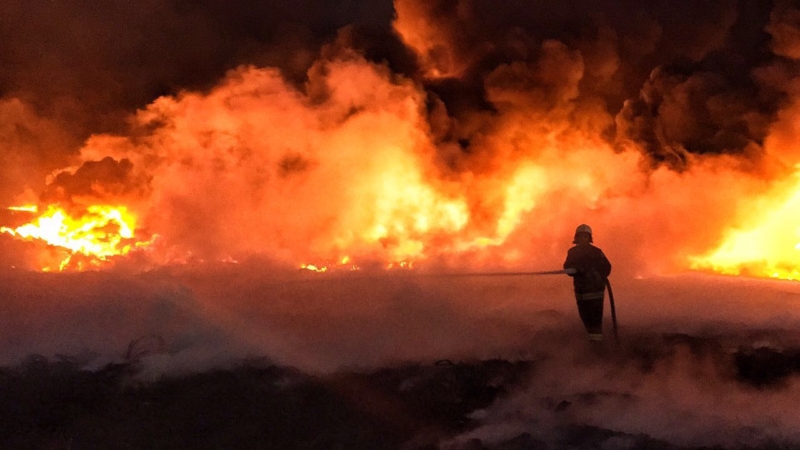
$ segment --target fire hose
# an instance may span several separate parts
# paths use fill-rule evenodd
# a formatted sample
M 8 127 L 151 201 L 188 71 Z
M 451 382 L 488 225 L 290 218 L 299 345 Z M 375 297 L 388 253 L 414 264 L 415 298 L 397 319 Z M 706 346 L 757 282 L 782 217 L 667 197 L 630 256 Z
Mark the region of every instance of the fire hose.
M 539 271 L 531 272 L 458 272 L 450 273 L 446 272 L 442 273 L 414 274 L 417 276 L 450 277 L 465 277 L 494 276 L 519 276 L 542 275 L 571 274 L 576 273 L 575 269 L 567 269 L 565 270 Z
M 570 268 L 571 269 L 544 271 L 524 272 L 477 272 L 455 273 L 438 273 L 426 274 L 427 276 L 448 277 L 465 277 L 488 276 L 521 276 L 544 275 L 549 275 L 566 274 L 571 275 L 577 273 L 576 269 Z M 612 328 L 614 336 L 616 342 L 619 342 L 618 328 L 615 305 L 612 287 L 610 282 L 606 277 L 605 286 L 608 291 L 612 322 Z
M 613 291 L 609 280 L 606 277 L 606 287 L 608 291 L 611 314 L 612 320 L 612 326 L 614 337 L 616 342 L 619 342 L 618 330 L 617 321 Z
M 560 270 L 519 272 L 456 272 L 450 273 L 446 272 L 442 273 L 419 273 L 411 275 L 403 275 L 414 277 L 486 277 L 529 276 L 566 274 L 571 275 L 577 273 L 577 269 L 572 268 Z M 610 281 L 606 277 L 605 286 L 608 291 L 612 321 L 612 328 L 615 340 L 619 343 L 618 328 L 613 292 Z

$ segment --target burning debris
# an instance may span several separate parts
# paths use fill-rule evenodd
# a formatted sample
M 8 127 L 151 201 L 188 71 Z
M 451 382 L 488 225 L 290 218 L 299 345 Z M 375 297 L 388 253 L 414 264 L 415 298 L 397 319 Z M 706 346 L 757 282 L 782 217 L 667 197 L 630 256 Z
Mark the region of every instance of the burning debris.
M 25 240 L 37 240 L 51 246 L 63 249 L 61 261 L 43 262 L 42 270 L 47 271 L 72 269 L 77 270 L 84 270 L 94 267 L 101 267 L 112 257 L 125 255 L 135 248 L 146 247 L 151 242 L 138 242 L 133 238 L 137 220 L 124 206 L 90 205 L 85 212 L 73 218 L 69 212 L 54 205 L 49 205 L 47 210 L 38 216 L 30 223 L 15 228 L 1 227 L 0 231 Z M 35 213 L 36 207 L 26 209 Z

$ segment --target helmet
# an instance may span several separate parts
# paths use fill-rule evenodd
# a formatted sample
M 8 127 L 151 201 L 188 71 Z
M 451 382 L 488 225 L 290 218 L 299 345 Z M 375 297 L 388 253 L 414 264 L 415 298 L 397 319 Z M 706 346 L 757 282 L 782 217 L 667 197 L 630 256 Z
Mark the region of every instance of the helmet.
M 577 237 L 579 233 L 585 233 L 589 235 L 589 242 L 593 242 L 592 237 L 592 231 L 591 227 L 585 224 L 581 224 L 576 229 L 574 238 L 573 243 L 577 243 Z

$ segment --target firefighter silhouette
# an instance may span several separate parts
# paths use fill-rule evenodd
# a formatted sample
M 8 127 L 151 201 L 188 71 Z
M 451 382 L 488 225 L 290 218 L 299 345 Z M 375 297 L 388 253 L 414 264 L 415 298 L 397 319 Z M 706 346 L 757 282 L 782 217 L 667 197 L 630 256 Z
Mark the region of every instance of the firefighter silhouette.
M 603 337 L 602 330 L 604 295 L 607 279 L 611 271 L 611 265 L 601 249 L 593 245 L 592 230 L 588 225 L 582 224 L 576 228 L 573 242 L 574 246 L 569 249 L 566 260 L 563 266 L 565 270 L 574 269 L 574 273 L 568 273 L 573 279 L 574 290 L 579 314 L 588 334 L 588 338 L 593 341 L 602 341 Z

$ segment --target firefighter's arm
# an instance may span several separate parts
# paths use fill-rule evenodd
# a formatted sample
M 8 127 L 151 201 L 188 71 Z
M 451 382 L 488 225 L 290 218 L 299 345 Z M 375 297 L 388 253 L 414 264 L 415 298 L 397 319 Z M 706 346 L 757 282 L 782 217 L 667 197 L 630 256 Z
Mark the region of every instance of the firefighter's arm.
M 610 275 L 612 266 L 607 258 L 603 253 L 602 255 L 602 272 L 604 277 L 606 278 Z
M 570 276 L 574 276 L 579 273 L 581 272 L 578 268 L 576 264 L 568 254 L 568 256 L 563 266 L 564 269 L 566 274 Z

